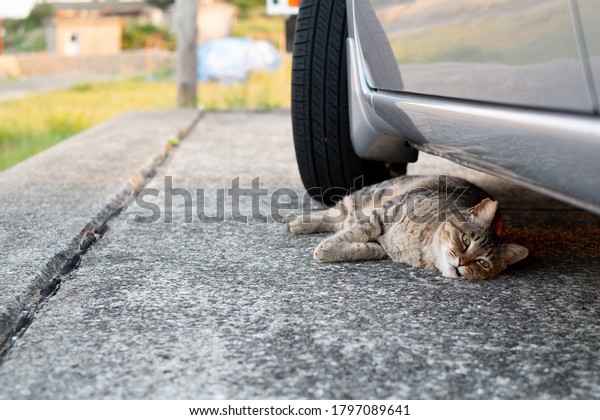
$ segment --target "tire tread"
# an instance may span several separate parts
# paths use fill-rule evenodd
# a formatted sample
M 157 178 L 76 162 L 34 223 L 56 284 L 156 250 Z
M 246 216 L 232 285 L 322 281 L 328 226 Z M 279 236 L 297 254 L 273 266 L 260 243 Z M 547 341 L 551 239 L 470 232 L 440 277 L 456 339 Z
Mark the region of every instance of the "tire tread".
M 365 185 L 383 180 L 390 176 L 383 162 L 367 162 L 356 155 L 351 144 L 350 131 L 346 53 L 347 26 L 346 21 L 346 2 L 339 0 L 302 0 L 296 24 L 292 71 L 292 113 L 294 141 L 297 161 L 303 183 L 313 197 L 329 206 L 353 190 L 356 179 L 362 177 Z

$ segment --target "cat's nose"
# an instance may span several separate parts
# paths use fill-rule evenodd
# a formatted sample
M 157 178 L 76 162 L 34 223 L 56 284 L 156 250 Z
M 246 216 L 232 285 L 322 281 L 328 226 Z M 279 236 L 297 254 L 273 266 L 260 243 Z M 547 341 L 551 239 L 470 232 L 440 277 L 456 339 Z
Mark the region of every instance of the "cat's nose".
M 459 264 L 457 265 L 462 266 L 463 266 L 467 265 L 463 257 L 459 257 Z

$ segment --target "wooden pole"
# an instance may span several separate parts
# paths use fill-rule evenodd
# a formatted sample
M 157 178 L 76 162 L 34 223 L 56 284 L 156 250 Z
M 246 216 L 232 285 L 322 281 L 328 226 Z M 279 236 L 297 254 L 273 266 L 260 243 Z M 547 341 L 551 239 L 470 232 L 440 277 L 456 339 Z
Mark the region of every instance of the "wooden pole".
M 197 16 L 198 0 L 176 0 L 175 7 L 177 27 L 178 28 L 177 35 L 178 40 L 177 47 L 177 67 L 176 71 L 177 75 L 178 91 L 178 107 L 196 107 L 197 101 L 197 26 Z

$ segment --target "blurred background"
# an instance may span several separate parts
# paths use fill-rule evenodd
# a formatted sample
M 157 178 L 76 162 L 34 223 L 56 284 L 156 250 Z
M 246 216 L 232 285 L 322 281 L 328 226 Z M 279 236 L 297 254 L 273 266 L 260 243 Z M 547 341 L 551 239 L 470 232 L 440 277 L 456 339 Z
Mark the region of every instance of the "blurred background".
M 175 78 L 177 58 L 177 20 L 174 0 L 0 0 L 0 171 L 5 169 L 87 128 L 125 111 L 172 107 L 177 104 L 177 88 Z M 197 103 L 206 110 L 286 108 L 290 106 L 291 60 L 291 37 L 298 0 L 199 0 L 197 8 Z

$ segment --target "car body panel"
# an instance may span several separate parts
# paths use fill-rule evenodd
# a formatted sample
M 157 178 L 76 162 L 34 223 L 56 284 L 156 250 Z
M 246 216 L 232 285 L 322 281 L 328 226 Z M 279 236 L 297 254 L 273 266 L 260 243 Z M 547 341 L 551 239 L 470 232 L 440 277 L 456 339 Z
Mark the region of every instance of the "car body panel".
M 586 90 L 578 93 L 589 101 L 589 109 L 584 113 L 578 108 L 525 107 L 521 104 L 507 104 L 502 101 L 477 101 L 449 96 L 386 90 L 376 88 L 379 73 L 393 74 L 391 60 L 380 57 L 391 50 L 385 46 L 379 49 L 378 67 L 368 66 L 366 56 L 375 57 L 374 42 L 382 42 L 380 28 L 374 23 L 367 37 L 363 35 L 368 28 L 359 26 L 373 21 L 360 5 L 360 0 L 348 0 L 349 38 L 347 42 L 352 136 L 354 147 L 362 158 L 378 160 L 403 161 L 395 152 L 405 150 L 407 142 L 419 150 L 438 155 L 458 163 L 520 184 L 600 214 L 600 189 L 597 184 L 600 179 L 600 118 L 594 114 L 592 95 Z M 591 87 L 583 69 L 582 76 L 587 89 Z M 404 81 L 401 65 L 397 77 Z M 369 47 L 364 47 L 365 38 Z M 581 66 L 586 65 L 582 58 Z
M 365 55 L 366 63 L 372 76 L 373 87 L 381 90 L 400 91 L 497 103 L 588 112 L 594 112 L 594 103 L 587 94 L 588 90 L 569 0 L 453 0 L 414 0 L 409 2 L 389 0 L 356 1 L 359 14 L 368 14 L 367 8 L 371 7 L 383 28 L 402 77 L 402 83 L 381 73 L 380 61 Z M 360 38 L 367 39 L 368 25 L 359 25 Z M 363 42 L 366 51 L 377 50 Z
M 377 92 L 372 97 L 374 112 L 388 121 L 395 121 L 388 114 L 397 114 L 396 108 L 414 123 L 417 130 L 423 130 L 422 135 L 411 137 L 410 142 L 421 151 L 442 156 L 459 164 L 515 182 L 600 214 L 600 189 L 597 184 L 600 177 L 600 125 L 597 117 L 544 111 L 516 109 L 501 105 L 482 105 L 464 101 L 409 94 L 388 94 Z
M 600 9 L 600 1 L 596 0 L 578 0 L 576 4 L 578 8 L 581 25 L 581 29 L 585 44 L 584 46 L 592 79 L 593 86 L 591 86 L 592 91 L 595 92 L 596 112 L 600 112 L 600 108 L 598 104 L 600 96 Z

